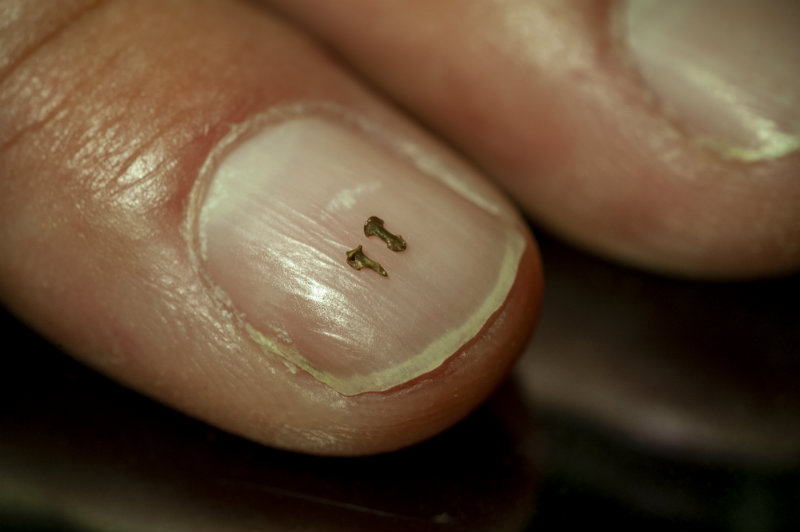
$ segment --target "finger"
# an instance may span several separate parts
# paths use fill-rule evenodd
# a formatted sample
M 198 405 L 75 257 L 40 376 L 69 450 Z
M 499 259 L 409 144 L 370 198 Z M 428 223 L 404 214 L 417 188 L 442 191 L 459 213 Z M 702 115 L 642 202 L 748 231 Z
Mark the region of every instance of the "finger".
M 89 364 L 147 394 L 226 429 L 270 445 L 323 454 L 369 453 L 408 445 L 445 428 L 474 408 L 506 373 L 529 332 L 538 304 L 540 277 L 536 252 L 527 230 L 507 202 L 468 167 L 350 78 L 324 53 L 286 25 L 247 4 L 228 2 L 72 2 L 68 4 L 17 3 L 0 38 L 5 59 L 0 80 L 0 217 L 0 291 L 5 305 Z M 386 229 L 403 236 L 408 249 L 395 253 L 379 238 L 364 235 L 364 223 L 371 214 L 384 218 Z M 388 271 L 387 277 L 348 265 L 345 252 L 359 245 Z
M 356 0 L 342 2 L 271 0 L 272 4 L 328 42 L 361 71 L 493 174 L 540 223 L 580 244 L 617 259 L 659 270 L 691 275 L 729 277 L 779 273 L 800 267 L 800 78 L 798 74 L 800 5 L 792 2 L 601 2 L 523 1 L 375 2 Z

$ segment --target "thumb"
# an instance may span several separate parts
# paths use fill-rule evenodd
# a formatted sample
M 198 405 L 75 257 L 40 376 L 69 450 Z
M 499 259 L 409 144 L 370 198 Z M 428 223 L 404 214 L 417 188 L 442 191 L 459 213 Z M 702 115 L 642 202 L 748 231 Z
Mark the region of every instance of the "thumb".
M 504 198 L 465 165 L 368 92 L 305 39 L 267 14 L 242 3 L 140 2 L 65 3 L 57 13 L 38 2 L 21 3 L 0 38 L 2 49 L 0 147 L 0 296 L 11 310 L 88 364 L 149 395 L 228 430 L 270 445 L 313 453 L 348 454 L 379 452 L 416 442 L 452 424 L 485 398 L 510 367 L 532 326 L 541 290 L 538 257 L 527 229 Z M 381 217 L 389 234 L 365 235 L 364 224 L 370 216 Z M 392 250 L 392 235 L 402 235 L 407 249 Z

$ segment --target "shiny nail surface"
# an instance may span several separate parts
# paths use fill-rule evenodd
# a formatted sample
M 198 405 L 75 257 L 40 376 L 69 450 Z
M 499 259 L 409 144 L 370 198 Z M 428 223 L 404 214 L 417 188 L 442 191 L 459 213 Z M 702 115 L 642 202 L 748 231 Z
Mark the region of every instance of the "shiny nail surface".
M 305 104 L 279 109 L 254 118 L 234 130 L 211 155 L 192 194 L 187 227 L 191 252 L 198 271 L 231 320 L 227 326 L 238 327 L 263 350 L 265 364 L 290 364 L 344 395 L 386 391 L 433 371 L 475 339 L 490 319 L 500 310 L 514 284 L 526 244 L 524 229 L 503 196 L 460 160 L 432 142 L 419 145 L 342 110 Z M 399 254 L 381 245 L 366 248 L 379 276 L 353 267 L 369 267 L 364 249 L 354 248 L 349 267 L 343 246 L 363 241 L 364 215 L 378 212 L 414 244 Z M 481 261 L 475 261 L 475 250 L 481 250 Z

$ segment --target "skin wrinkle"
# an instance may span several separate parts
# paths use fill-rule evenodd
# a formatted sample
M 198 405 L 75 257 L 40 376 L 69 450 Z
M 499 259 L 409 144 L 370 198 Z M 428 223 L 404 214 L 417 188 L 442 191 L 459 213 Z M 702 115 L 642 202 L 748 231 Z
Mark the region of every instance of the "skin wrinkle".
M 60 96 L 58 102 L 48 111 L 48 101 L 37 102 L 38 111 L 48 113 L 40 119 L 34 118 L 0 146 L 0 153 L 14 145 L 24 136 L 40 130 L 59 115 L 64 113 L 69 108 L 80 108 L 74 102 L 84 93 L 84 89 L 89 86 L 91 81 L 99 78 L 104 79 L 111 77 L 105 73 L 111 71 L 111 67 L 122 53 L 123 46 L 119 46 L 94 69 L 86 72 L 81 76 L 66 76 L 67 81 L 72 79 L 76 80 L 74 85 L 66 90 L 61 89 L 64 83 L 63 76 L 56 76 L 57 82 L 51 79 L 46 79 L 43 84 L 50 85 L 51 92 L 47 96 L 46 100 L 54 100 Z M 29 81 L 24 75 L 20 83 L 25 88 Z M 52 90 L 54 85 L 62 90 Z M 33 76 L 38 78 L 38 73 L 34 72 Z
M 158 179 L 166 167 L 175 166 L 175 161 L 165 158 L 164 153 L 183 153 L 188 146 L 208 133 L 210 128 L 204 117 L 196 124 L 186 116 L 193 113 L 193 109 L 181 109 L 176 112 L 158 114 L 154 111 L 162 108 L 159 102 L 147 108 L 148 114 L 157 117 L 165 116 L 166 120 L 141 120 L 145 124 L 153 123 L 152 129 L 131 142 L 121 130 L 128 127 L 127 117 L 135 117 L 139 114 L 134 96 L 147 91 L 148 81 L 142 81 L 131 87 L 125 87 L 122 95 L 132 95 L 123 102 L 116 101 L 113 107 L 106 106 L 101 98 L 86 98 L 95 104 L 95 109 L 80 105 L 71 99 L 64 102 L 63 106 L 90 118 L 91 123 L 82 133 L 78 144 L 84 147 L 72 157 L 71 165 L 86 177 L 84 184 L 94 196 L 115 203 L 150 211 L 170 200 L 170 195 L 158 190 L 161 186 Z M 115 72 L 126 67 L 119 57 L 124 57 L 118 49 L 102 68 L 102 79 L 113 79 Z M 66 133 L 56 137 L 62 143 L 74 143 L 72 132 L 63 127 Z M 107 171 L 89 173 L 81 170 L 92 165 L 99 166 Z M 57 117 L 66 123 L 83 122 L 70 115 Z M 151 192 L 143 194 L 151 201 L 137 201 L 142 195 L 134 191 L 145 189 Z M 96 90 L 102 93 L 108 88 L 105 83 Z M 95 72 L 84 79 L 91 79 L 99 74 Z M 122 201 L 114 200 L 124 196 Z
M 109 4 L 108 0 L 97 0 L 88 4 L 45 34 L 23 48 L 15 58 L 6 61 L 4 67 L 0 73 L 0 85 L 5 81 L 7 77 L 24 63 L 32 57 L 48 43 L 56 38 L 69 28 L 89 14 L 97 10 L 105 4 Z
M 143 177 L 135 176 L 133 181 L 129 183 L 123 183 L 125 177 L 137 172 L 129 172 L 134 166 L 141 163 L 142 158 L 158 144 L 163 144 L 166 139 L 172 145 L 160 149 L 167 152 L 181 152 L 183 148 L 207 134 L 210 128 L 207 122 L 200 127 L 192 128 L 186 128 L 183 124 L 192 123 L 195 112 L 191 105 L 168 114 L 167 122 L 160 124 L 157 120 L 151 132 L 147 132 L 145 137 L 120 165 L 120 168 L 104 187 L 108 187 L 112 182 L 117 186 L 111 191 L 123 191 L 134 185 L 139 185 Z M 132 90 L 133 94 L 143 93 L 152 82 L 149 78 L 139 77 L 141 83 Z M 134 98 L 126 100 L 126 108 L 120 113 L 124 116 L 136 115 L 133 108 L 134 104 L 139 102 Z M 157 156 L 161 161 L 155 164 L 145 165 L 151 167 L 148 173 L 158 174 L 159 169 L 169 162 Z M 160 101 L 146 110 L 161 108 Z M 170 135 L 169 130 L 178 133 Z M 169 59 L 165 58 L 162 62 L 167 63 Z M 157 112 L 155 116 L 163 116 Z M 189 131 L 199 131 L 194 134 Z
M 171 109 L 169 104 L 158 101 L 141 109 L 141 95 L 154 93 L 160 96 L 157 85 L 158 79 L 140 75 L 140 52 L 126 53 L 132 46 L 129 37 L 120 41 L 110 41 L 115 47 L 111 54 L 95 69 L 83 72 L 74 86 L 65 91 L 56 90 L 52 99 L 62 96 L 59 102 L 43 119 L 35 121 L 16 133 L 2 148 L 7 151 L 24 137 L 33 135 L 28 144 L 37 145 L 40 151 L 68 155 L 68 165 L 85 177 L 80 181 L 97 197 L 112 199 L 135 188 L 154 190 L 145 184 L 157 177 L 167 164 L 175 164 L 159 153 L 185 152 L 184 148 L 205 135 L 211 130 L 208 119 L 191 120 L 191 115 L 196 112 L 188 102 Z M 122 128 L 130 129 L 131 118 L 144 126 L 145 133 L 132 141 L 123 132 Z M 35 133 L 40 132 L 45 135 L 55 133 L 47 146 L 37 142 Z M 182 46 L 162 60 L 162 68 L 177 55 L 181 56 Z M 101 96 L 110 91 L 115 95 L 114 105 L 109 107 Z M 89 92 L 81 91 L 95 79 L 104 80 Z M 84 39 L 76 44 L 80 49 L 95 45 L 93 41 Z M 127 198 L 120 203 L 130 206 L 135 204 L 132 194 L 126 194 Z M 82 132 L 61 125 L 84 124 Z M 97 166 L 106 171 L 88 173 L 83 169 Z M 67 147 L 75 145 L 81 148 L 70 153 Z M 47 84 L 55 81 L 52 76 L 44 80 Z M 159 195 L 146 194 L 151 200 Z M 28 60 L 32 60 L 35 55 L 29 53 Z M 167 100 L 166 94 L 157 100 Z M 148 201 L 148 211 L 154 207 Z M 168 108 L 171 112 L 157 113 Z M 179 134 L 169 134 L 171 129 Z
M 181 152 L 183 148 L 197 140 L 200 135 L 194 136 L 186 139 L 184 135 L 168 135 L 168 131 L 180 131 L 180 124 L 186 120 L 178 116 L 159 128 L 145 139 L 121 164 L 121 168 L 106 183 L 102 184 L 102 190 L 107 192 L 110 196 L 118 196 L 131 190 L 145 187 L 151 180 L 158 179 L 164 167 L 173 163 L 168 158 L 154 154 L 160 151 L 170 151 Z M 163 139 L 173 139 L 179 137 L 180 147 L 162 148 L 158 145 L 163 144 Z M 152 157 L 155 161 L 152 163 L 143 162 L 144 159 Z M 143 173 L 137 168 L 140 164 L 147 171 Z
M 161 136 L 169 124 L 162 129 L 158 129 L 158 120 L 147 130 L 155 127 L 154 131 L 143 131 L 134 139 L 129 139 L 118 131 L 128 128 L 125 117 L 137 116 L 135 110 L 138 94 L 146 93 L 147 81 L 139 77 L 139 82 L 132 87 L 127 87 L 122 94 L 124 101 L 116 100 L 113 107 L 106 106 L 101 100 L 97 105 L 97 109 L 83 113 L 91 116 L 90 125 L 83 135 L 86 140 L 80 143 L 83 147 L 74 158 L 80 160 L 86 153 L 99 154 L 99 159 L 105 162 L 107 172 L 101 172 L 96 176 L 103 180 L 92 180 L 89 185 L 90 190 L 105 189 L 112 183 L 119 182 L 136 160 L 152 145 L 170 136 Z M 112 79 L 115 71 L 111 70 L 103 79 Z M 102 93 L 106 88 L 101 86 L 99 89 Z M 151 122 L 142 120 L 143 125 Z

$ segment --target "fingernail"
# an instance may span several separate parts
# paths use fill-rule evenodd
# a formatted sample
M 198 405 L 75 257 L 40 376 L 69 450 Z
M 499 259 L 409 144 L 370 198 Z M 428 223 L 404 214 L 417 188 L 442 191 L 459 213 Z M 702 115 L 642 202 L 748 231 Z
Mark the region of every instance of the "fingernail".
M 432 371 L 471 341 L 503 304 L 515 279 L 526 240 L 507 203 L 464 166 L 453 166 L 407 140 L 394 138 L 381 129 L 332 106 L 307 104 L 279 109 L 241 125 L 213 151 L 192 193 L 188 225 L 191 250 L 198 268 L 236 326 L 240 326 L 270 360 L 287 362 L 345 395 L 388 390 Z M 386 230 L 403 235 L 407 248 L 394 252 L 381 238 L 365 236 L 364 225 L 371 215 L 383 219 Z M 386 277 L 369 268 L 356 269 L 348 264 L 347 253 L 361 245 L 363 253 L 386 270 Z
M 625 19 L 628 45 L 642 77 L 676 123 L 696 140 L 726 157 L 748 161 L 772 159 L 792 153 L 800 147 L 800 2 L 776 0 L 755 2 L 751 0 L 630 0 L 625 5 Z

